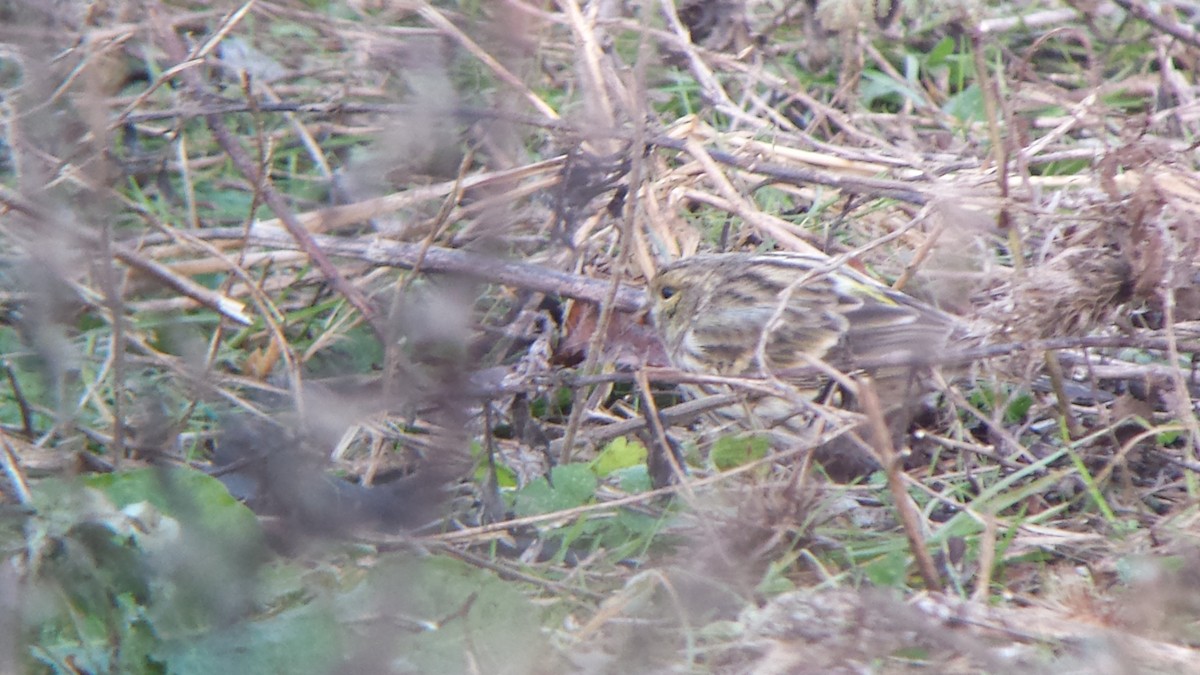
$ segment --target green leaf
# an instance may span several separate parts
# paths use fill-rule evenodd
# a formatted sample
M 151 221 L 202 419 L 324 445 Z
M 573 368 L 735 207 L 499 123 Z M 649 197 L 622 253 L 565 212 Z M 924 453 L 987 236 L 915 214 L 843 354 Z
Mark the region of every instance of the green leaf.
M 1005 422 L 1008 424 L 1017 424 L 1025 420 L 1028 412 L 1033 406 L 1034 400 L 1031 395 L 1024 393 L 1013 398 L 1005 410 Z
M 540 629 L 541 613 L 516 587 L 472 566 L 444 557 L 420 558 L 396 557 L 383 562 L 369 572 L 361 583 L 333 602 L 340 625 L 351 627 L 347 632 L 348 652 L 369 655 L 370 662 L 390 665 L 386 672 L 409 673 L 494 673 L 499 675 L 538 672 L 562 672 L 547 661 L 549 651 Z M 353 672 L 344 663 L 338 672 Z M 237 670 L 213 670 L 209 672 L 242 672 Z
M 1181 437 L 1182 431 L 1175 429 L 1161 432 L 1155 435 L 1156 444 L 1160 446 L 1170 446 L 1175 444 Z
M 217 673 L 240 673 L 248 675 L 283 673 L 309 674 L 318 675 L 334 671 L 343 658 L 341 646 L 341 629 L 331 611 L 321 603 L 311 603 L 261 621 L 244 621 L 231 626 L 198 635 L 191 635 L 164 642 L 153 654 L 167 666 L 167 672 L 182 675 Z
M 955 46 L 955 42 L 954 38 L 947 36 L 942 39 L 930 49 L 926 57 L 927 68 L 935 68 L 944 64 L 946 59 L 954 52 Z
M 898 588 L 903 587 L 907 578 L 908 566 L 908 552 L 900 550 L 896 550 L 878 558 L 866 565 L 864 570 L 868 579 L 877 586 Z
M 645 464 L 647 457 L 647 449 L 638 441 L 620 437 L 610 442 L 591 463 L 591 469 L 597 476 L 604 477 L 618 470 Z
M 985 109 L 982 91 L 977 84 L 971 84 L 963 90 L 949 99 L 942 108 L 945 113 L 966 124 L 985 119 Z
M 904 100 L 908 100 L 917 106 L 926 106 L 927 102 L 924 94 L 914 87 L 911 83 L 898 80 L 888 74 L 875 71 L 864 71 L 860 94 L 866 106 L 872 106 L 881 99 L 898 106 Z
M 765 457 L 769 448 L 769 440 L 764 436 L 733 435 L 720 438 L 714 443 L 710 456 L 713 466 L 722 471 L 734 468 Z
M 625 492 L 633 494 L 646 492 L 652 489 L 652 484 L 646 464 L 642 464 L 617 471 L 616 474 L 620 488 Z
M 517 488 L 518 480 L 516 472 L 510 468 L 501 464 L 496 464 L 496 483 L 498 488 L 505 489 Z M 486 463 L 481 463 L 475 471 L 475 480 L 482 483 L 486 480 L 491 470 Z
M 552 470 L 550 482 L 543 478 L 538 478 L 519 491 L 515 503 L 515 510 L 518 516 L 540 515 L 574 508 L 590 502 L 594 495 L 599 481 L 586 464 L 578 463 L 556 467 Z
M 203 634 L 215 625 L 226 626 L 230 617 L 246 615 L 253 607 L 252 587 L 265 552 L 256 517 L 230 496 L 220 482 L 200 472 L 184 468 L 150 468 L 69 480 L 47 479 L 32 486 L 36 516 L 27 522 L 28 546 L 38 562 L 31 568 L 29 602 L 22 613 L 28 632 L 40 636 L 29 651 L 30 659 L 49 664 L 72 662 L 91 672 L 164 672 L 157 652 L 164 636 Z
M 484 446 L 477 441 L 472 441 L 470 447 L 470 454 L 476 461 L 476 467 L 474 473 L 474 477 L 477 482 L 483 483 L 488 479 L 491 472 L 491 467 L 486 459 Z M 497 487 L 501 489 L 510 489 L 518 487 L 519 482 L 516 471 L 498 461 L 495 465 L 496 481 Z
M 147 502 L 166 515 L 201 529 L 205 533 L 230 546 L 253 546 L 263 540 L 257 517 L 245 506 L 232 497 L 221 482 L 199 471 L 183 468 L 150 468 L 88 476 L 82 479 L 84 485 L 100 490 L 120 509 L 142 502 Z
M 756 587 L 756 592 L 768 597 L 795 590 L 796 586 L 794 581 L 787 576 L 792 569 L 795 562 L 799 557 L 799 553 L 791 553 L 778 560 L 772 561 L 762 579 Z

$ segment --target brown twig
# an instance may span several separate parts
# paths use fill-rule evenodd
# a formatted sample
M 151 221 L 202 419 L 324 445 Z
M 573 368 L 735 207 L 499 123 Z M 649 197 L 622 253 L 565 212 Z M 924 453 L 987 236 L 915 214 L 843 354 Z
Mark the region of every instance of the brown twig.
M 512 262 L 481 254 L 433 246 L 429 247 L 421 259 L 423 246 L 378 239 L 352 238 L 312 235 L 313 242 L 330 255 L 348 257 L 378 265 L 411 269 L 420 259 L 422 269 L 428 272 L 456 274 L 489 282 L 510 285 L 539 292 L 552 293 L 600 304 L 608 292 L 611 282 L 558 271 L 526 263 Z M 295 250 L 300 247 L 284 230 L 256 225 L 250 229 L 248 236 L 242 228 L 212 228 L 191 233 L 199 238 L 211 240 L 245 238 L 248 244 Z M 614 308 L 626 312 L 639 311 L 644 305 L 642 289 L 622 284 L 615 297 Z
M 1194 47 L 1200 47 L 1200 33 L 1188 26 L 1174 22 L 1170 22 L 1164 17 L 1158 15 L 1138 0 L 1114 0 L 1115 4 L 1127 11 L 1130 15 L 1147 22 L 1157 29 L 1173 37 Z
M 974 602 L 986 602 L 990 595 L 990 588 L 997 551 L 997 525 L 995 516 L 989 513 L 984 515 L 984 530 L 979 539 L 978 572 L 975 587 L 971 597 Z
M 472 252 L 433 246 L 428 248 L 421 266 L 426 272 L 456 274 L 493 283 L 509 285 L 538 292 L 550 293 L 598 304 L 603 301 L 612 282 L 550 269 L 533 264 L 508 261 Z M 930 365 L 949 365 L 964 364 L 1028 351 L 1100 348 L 1128 348 L 1161 351 L 1171 349 L 1168 339 L 1133 335 L 1111 335 L 1107 336 L 1071 336 L 993 344 L 953 351 L 931 360 Z M 419 258 L 423 246 L 385 240 L 314 235 L 313 240 L 331 255 L 348 257 L 383 266 L 411 269 Z M 257 225 L 247 234 L 242 228 L 210 228 L 187 232 L 189 237 L 202 240 L 246 240 L 248 244 L 290 250 L 297 250 L 300 246 L 281 229 Z M 644 290 L 639 286 L 622 285 L 615 296 L 614 309 L 634 313 L 645 308 Z M 907 357 L 901 361 L 884 357 L 875 360 L 858 362 L 857 366 L 867 369 L 914 364 Z M 1184 353 L 1200 352 L 1200 340 L 1179 340 L 1174 347 Z M 169 241 L 166 237 L 151 235 L 142 239 L 147 244 Z M 697 376 L 688 375 L 683 378 L 690 383 Z M 785 372 L 777 375 L 787 377 L 797 373 Z
M 112 255 L 130 267 L 139 271 L 157 280 L 169 288 L 220 314 L 242 325 L 248 325 L 253 321 L 246 315 L 244 305 L 240 302 L 202 286 L 185 277 L 181 276 L 162 264 L 147 258 L 132 250 L 122 246 L 112 245 Z
M 664 423 L 672 426 L 685 424 L 708 412 L 739 402 L 743 398 L 736 394 L 721 394 L 679 404 L 657 411 L 660 419 Z M 580 441 L 595 444 L 599 444 L 640 431 L 648 426 L 645 416 L 607 424 L 587 431 Z M 561 453 L 563 439 L 558 439 L 550 443 L 550 453 L 556 456 Z
M 908 203 L 923 205 L 929 202 L 932 187 L 922 182 L 884 179 L 864 176 L 848 175 L 769 162 L 714 148 L 706 148 L 707 155 L 717 163 L 765 176 L 772 182 L 791 185 L 822 185 L 838 189 L 847 193 L 894 199 Z M 194 108 L 178 108 L 162 111 L 132 114 L 127 117 L 131 121 L 149 121 L 179 117 L 204 117 L 256 110 L 266 113 L 300 113 L 321 115 L 368 114 L 387 114 L 402 115 L 414 109 L 411 105 L 344 103 L 265 103 L 258 106 L 220 99 L 213 103 L 197 102 Z M 480 119 L 497 119 L 579 135 L 583 130 L 577 125 L 552 118 L 517 114 L 508 111 L 461 107 L 448 111 L 468 122 Z M 628 142 L 634 141 L 632 133 L 622 129 L 607 129 L 590 126 L 585 130 L 590 137 L 607 138 Z M 650 137 L 649 145 L 687 153 L 686 141 L 660 134 Z
M 31 504 L 32 498 L 27 479 L 18 459 L 18 455 L 12 443 L 4 432 L 0 429 L 0 465 L 7 476 L 10 487 L 20 504 Z
M 910 181 L 890 180 L 846 175 L 788 166 L 741 157 L 735 154 L 705 147 L 704 155 L 716 162 L 772 178 L 775 182 L 798 185 L 816 184 L 835 188 L 851 194 L 863 194 L 879 198 L 888 198 L 924 206 L 931 198 L 929 192 L 932 188 Z M 696 141 L 675 139 L 660 135 L 652 140 L 652 145 L 690 153 L 694 152 L 695 147 L 688 147 Z
M 942 583 L 936 567 L 923 538 L 920 517 L 915 504 L 906 489 L 900 458 L 894 447 L 874 385 L 869 378 L 859 377 L 857 381 L 859 399 L 870 426 L 873 439 L 871 446 L 878 454 L 887 477 L 888 486 L 893 497 L 898 515 L 921 575 L 928 589 L 942 589 Z
M 377 336 L 383 337 L 382 327 L 378 325 L 377 313 L 360 290 L 348 282 L 336 268 L 295 215 L 280 193 L 274 188 L 261 166 L 252 161 L 220 116 L 205 114 L 204 119 L 215 139 L 241 174 L 251 183 L 267 205 L 283 223 L 291 236 L 338 293 L 347 299 L 373 328 Z M 179 64 L 192 60 L 179 37 L 169 26 L 155 22 L 155 31 L 158 41 L 169 57 Z M 201 73 L 192 67 L 180 71 L 180 75 L 194 99 L 202 100 L 208 96 L 208 89 Z
M 640 370 L 635 373 L 635 380 L 644 409 L 644 417 L 651 433 L 652 443 L 651 452 L 656 452 L 661 459 L 658 463 L 649 458 L 647 463 L 651 470 L 652 478 L 656 479 L 654 468 L 666 464 L 671 469 L 671 474 L 677 482 L 684 486 L 683 494 L 693 508 L 697 506 L 696 495 L 687 484 L 687 474 L 675 454 L 667 437 L 658 408 L 654 400 L 649 381 L 645 370 Z

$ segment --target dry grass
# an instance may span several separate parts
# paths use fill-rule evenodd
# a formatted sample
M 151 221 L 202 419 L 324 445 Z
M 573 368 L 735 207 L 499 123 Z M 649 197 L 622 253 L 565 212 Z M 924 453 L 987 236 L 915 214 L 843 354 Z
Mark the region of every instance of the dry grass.
M 1190 4 L 1126 2 L 957 5 L 909 3 L 889 16 L 864 15 L 859 2 L 688 1 L 419 3 L 266 1 L 221 5 L 115 1 L 0 6 L 4 97 L 0 203 L 4 290 L 0 343 L 9 384 L 0 401 L 10 500 L 30 505 L 41 477 L 173 465 L 250 479 L 254 489 L 225 484 L 260 513 L 284 559 L 326 562 L 352 578 L 363 546 L 381 559 L 414 547 L 492 570 L 542 607 L 557 666 L 589 672 L 709 671 L 734 673 L 1073 670 L 1196 672 L 1199 435 L 1192 358 L 1200 348 L 1200 184 L 1197 161 L 1200 16 Z M 819 250 L 969 319 L 987 339 L 969 378 L 949 384 L 880 474 L 852 485 L 826 481 L 804 447 L 766 450 L 703 415 L 721 401 L 682 402 L 641 306 L 641 288 L 661 262 L 707 250 Z M 847 433 L 849 412 L 829 410 L 830 438 Z M 733 392 L 769 390 L 769 381 L 721 381 Z M 33 580 L 39 562 L 14 555 Z M 14 645 L 10 664 L 32 659 Z

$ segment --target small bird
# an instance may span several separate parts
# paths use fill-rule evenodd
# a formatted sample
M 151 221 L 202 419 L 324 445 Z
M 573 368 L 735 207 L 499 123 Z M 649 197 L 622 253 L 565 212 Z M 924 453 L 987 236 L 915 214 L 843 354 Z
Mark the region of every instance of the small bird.
M 965 332 L 962 320 L 819 255 L 774 252 L 697 255 L 663 266 L 648 288 L 650 313 L 672 363 L 684 371 L 731 376 L 772 376 L 793 386 L 805 399 L 829 401 L 829 378 L 822 373 L 832 368 L 847 374 L 870 373 L 886 408 L 895 408 L 929 391 L 918 377 L 930 366 L 945 360 L 952 343 Z M 785 422 L 794 428 L 798 423 L 794 407 L 768 398 L 767 405 L 757 404 L 751 412 L 769 425 Z

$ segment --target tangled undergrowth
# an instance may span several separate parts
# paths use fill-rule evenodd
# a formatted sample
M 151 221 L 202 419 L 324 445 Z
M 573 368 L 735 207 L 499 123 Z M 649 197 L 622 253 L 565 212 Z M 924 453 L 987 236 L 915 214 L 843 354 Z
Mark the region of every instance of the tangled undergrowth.
M 0 5 L 0 277 L 5 570 L 0 595 L 11 611 L 0 657 L 6 670 L 40 672 L 954 672 L 1070 670 L 1197 672 L 1200 395 L 1191 360 L 1200 348 L 1200 187 L 1197 170 L 1200 12 L 1187 2 L 904 2 L 742 0 L 414 2 L 16 2 Z M 816 251 L 960 317 L 984 338 L 905 429 L 876 434 L 851 464 L 841 444 L 871 411 L 806 404 L 828 422 L 822 438 L 801 445 L 731 427 L 712 411 L 782 385 L 769 379 L 701 377 L 672 370 L 644 311 L 643 288 L 663 264 L 701 251 Z

